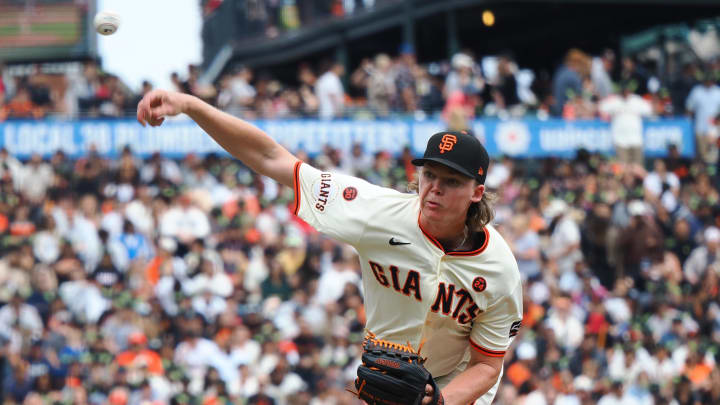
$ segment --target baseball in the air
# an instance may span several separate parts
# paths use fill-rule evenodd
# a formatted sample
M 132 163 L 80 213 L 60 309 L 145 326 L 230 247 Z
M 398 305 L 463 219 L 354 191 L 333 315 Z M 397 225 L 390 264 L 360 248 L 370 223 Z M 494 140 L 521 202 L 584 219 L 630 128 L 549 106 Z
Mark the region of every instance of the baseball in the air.
M 95 15 L 94 21 L 94 25 L 97 32 L 102 35 L 110 35 L 116 32 L 119 27 L 120 23 L 120 18 L 118 14 L 114 12 L 110 11 L 103 11 Z

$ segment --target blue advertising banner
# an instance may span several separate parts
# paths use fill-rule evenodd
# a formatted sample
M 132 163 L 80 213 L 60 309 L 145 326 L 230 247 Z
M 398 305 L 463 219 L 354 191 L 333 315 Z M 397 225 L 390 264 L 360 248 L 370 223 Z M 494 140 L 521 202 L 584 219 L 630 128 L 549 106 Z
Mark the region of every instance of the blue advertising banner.
M 31 121 L 8 121 L 0 123 L 0 147 L 5 147 L 15 156 L 25 158 L 36 153 L 47 157 L 59 149 L 74 157 L 84 155 L 93 145 L 103 156 L 116 157 L 126 144 L 137 154 L 144 156 L 157 152 L 176 158 L 189 154 L 226 153 L 190 119 L 167 120 L 160 128 L 143 127 L 133 120 Z M 346 152 L 356 143 L 362 144 L 368 154 L 383 150 L 398 155 L 406 145 L 417 155 L 422 154 L 428 139 L 432 134 L 444 129 L 444 124 L 437 120 L 418 121 L 408 120 L 362 121 L 277 120 L 252 122 L 292 151 L 303 150 L 311 156 L 318 155 L 327 144 Z M 584 148 L 592 152 L 614 154 L 608 122 L 598 121 L 529 120 L 476 120 L 473 124 L 474 133 L 485 145 L 491 156 L 506 155 L 517 157 L 573 157 L 578 149 Z M 694 156 L 694 140 L 691 123 L 686 119 L 647 120 L 644 125 L 644 148 L 646 156 L 665 156 L 669 144 L 676 144 L 681 154 L 687 156 Z

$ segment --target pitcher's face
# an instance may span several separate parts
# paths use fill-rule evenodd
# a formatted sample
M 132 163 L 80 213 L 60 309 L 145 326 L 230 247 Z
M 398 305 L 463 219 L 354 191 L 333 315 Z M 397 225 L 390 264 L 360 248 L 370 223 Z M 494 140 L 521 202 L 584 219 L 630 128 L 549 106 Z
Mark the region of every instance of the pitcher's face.
M 465 221 L 468 208 L 471 203 L 480 201 L 484 192 L 484 185 L 480 185 L 474 180 L 444 165 L 428 161 L 420 170 L 419 185 L 419 192 L 421 207 L 421 216 L 430 221 L 440 221 L 452 224 Z

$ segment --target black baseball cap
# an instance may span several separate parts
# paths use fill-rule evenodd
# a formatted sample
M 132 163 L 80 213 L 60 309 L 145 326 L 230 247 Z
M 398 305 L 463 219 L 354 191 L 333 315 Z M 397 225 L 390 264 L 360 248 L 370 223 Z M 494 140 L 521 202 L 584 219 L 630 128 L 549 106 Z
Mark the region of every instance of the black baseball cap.
M 485 148 L 477 138 L 468 131 L 445 131 L 434 134 L 429 140 L 423 158 L 413 159 L 411 163 L 417 166 L 422 166 L 428 161 L 440 163 L 453 169 L 469 177 L 476 179 L 479 183 L 484 184 L 487 174 L 489 163 L 489 156 Z

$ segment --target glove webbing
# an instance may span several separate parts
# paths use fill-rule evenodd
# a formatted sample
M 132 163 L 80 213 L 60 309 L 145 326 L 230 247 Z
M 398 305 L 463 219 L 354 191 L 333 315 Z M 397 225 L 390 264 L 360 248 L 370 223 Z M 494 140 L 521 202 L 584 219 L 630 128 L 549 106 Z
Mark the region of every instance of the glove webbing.
M 409 361 L 416 357 L 419 363 L 424 363 L 427 359 L 420 356 L 420 352 L 425 342 L 424 339 L 420 344 L 417 350 L 413 348 L 409 341 L 404 345 L 377 338 L 375 334 L 369 331 L 368 331 L 364 340 L 363 345 L 364 350 L 368 351 L 376 348 L 385 349 L 389 349 L 400 354 L 407 354 L 413 357 Z

